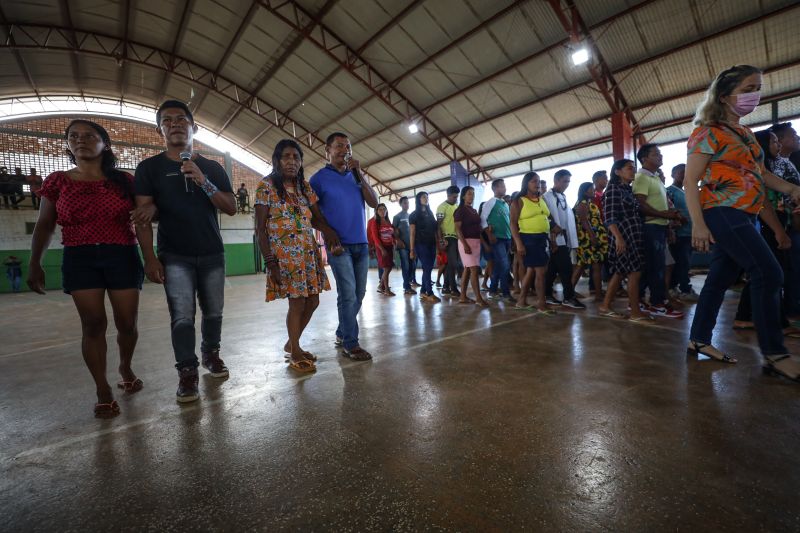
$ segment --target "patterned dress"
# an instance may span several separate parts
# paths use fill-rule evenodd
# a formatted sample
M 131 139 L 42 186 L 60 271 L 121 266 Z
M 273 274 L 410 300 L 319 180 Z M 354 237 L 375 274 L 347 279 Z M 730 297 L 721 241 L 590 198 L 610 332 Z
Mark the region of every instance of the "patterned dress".
M 606 226 L 616 224 L 626 244 L 626 253 L 617 256 L 615 239 L 612 232 L 610 236 L 608 259 L 610 272 L 623 275 L 642 270 L 644 241 L 643 236 L 643 220 L 639 208 L 639 203 L 633 194 L 631 186 L 621 183 L 609 185 L 604 194 L 604 215 Z
M 596 237 L 597 241 L 596 245 L 592 244 L 589 233 L 585 231 L 577 212 L 577 207 L 575 210 L 576 221 L 579 246 L 577 252 L 577 260 L 579 265 L 588 265 L 604 262 L 608 253 L 609 241 L 607 230 L 603 223 L 600 210 L 594 202 L 589 200 L 584 200 L 580 203 L 588 208 L 588 221 Z
M 298 190 L 295 194 L 287 191 L 285 200 L 281 199 L 269 176 L 261 180 L 256 191 L 255 204 L 264 206 L 268 209 L 267 230 L 271 250 L 278 260 L 281 277 L 281 283 L 278 288 L 268 274 L 266 282 L 266 302 L 281 298 L 295 298 L 312 296 L 331 289 L 322 261 L 311 223 L 311 215 L 310 206 L 317 203 L 317 196 L 309 184 L 305 183 L 305 197 Z

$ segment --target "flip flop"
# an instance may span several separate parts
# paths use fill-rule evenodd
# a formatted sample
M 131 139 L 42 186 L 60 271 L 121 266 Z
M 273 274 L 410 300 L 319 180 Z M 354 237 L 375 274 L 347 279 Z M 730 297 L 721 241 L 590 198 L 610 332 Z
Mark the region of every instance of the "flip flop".
M 311 373 L 316 371 L 316 365 L 311 361 L 304 359 L 299 361 L 289 360 L 289 368 L 296 371 L 300 373 Z
M 520 306 L 516 304 L 512 307 L 514 307 L 514 309 L 522 311 L 528 311 L 534 309 L 534 307 L 535 306 L 531 305 Z
M 118 404 L 115 400 L 109 403 L 96 403 L 94 407 L 94 414 L 96 418 L 103 418 L 105 419 L 112 418 L 120 414 L 120 409 Z
M 143 381 L 137 377 L 134 381 L 120 381 L 117 383 L 117 387 L 124 390 L 127 394 L 132 394 L 142 390 L 143 386 Z
M 615 311 L 611 310 L 603 312 L 600 312 L 600 316 L 611 318 L 624 318 L 624 315 Z
M 794 327 L 795 326 L 791 326 L 783 330 L 783 334 L 785 337 L 796 338 L 800 338 L 800 328 Z
M 318 360 L 317 356 L 307 351 L 303 351 L 302 353 L 305 359 L 306 360 L 310 361 L 315 362 Z M 284 357 L 287 362 L 291 359 L 291 356 L 290 352 L 286 352 L 288 353 L 285 353 Z
M 630 322 L 644 324 L 648 325 L 654 323 L 655 319 L 648 315 L 644 315 L 646 316 L 636 317 L 629 317 L 627 320 Z
M 556 314 L 556 311 L 549 309 L 543 310 L 537 309 L 536 313 L 537 315 L 548 316 L 552 316 Z

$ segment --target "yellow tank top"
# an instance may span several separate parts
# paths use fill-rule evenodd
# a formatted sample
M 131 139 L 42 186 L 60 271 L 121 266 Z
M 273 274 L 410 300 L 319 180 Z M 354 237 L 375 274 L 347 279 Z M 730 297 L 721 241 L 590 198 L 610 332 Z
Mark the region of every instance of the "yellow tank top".
M 537 202 L 535 202 L 526 197 L 522 197 L 522 206 L 519 218 L 519 225 L 520 233 L 530 234 L 543 233 L 549 233 L 550 227 L 548 218 L 550 213 L 545 201 L 541 199 Z

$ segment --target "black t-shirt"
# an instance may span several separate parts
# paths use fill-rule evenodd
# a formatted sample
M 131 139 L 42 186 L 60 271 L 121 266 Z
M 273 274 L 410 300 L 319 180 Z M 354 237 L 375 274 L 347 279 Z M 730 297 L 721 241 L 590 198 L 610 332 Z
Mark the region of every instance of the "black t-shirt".
M 217 215 L 217 210 L 206 193 L 180 172 L 181 162 L 171 160 L 163 152 L 141 162 L 136 168 L 135 177 L 136 195 L 151 196 L 158 210 L 158 227 L 157 244 L 159 253 L 169 252 L 181 255 L 196 256 L 218 254 L 224 251 Z M 198 156 L 193 160 L 204 174 L 220 191 L 232 193 L 232 186 L 224 169 L 217 162 Z
M 481 231 L 481 218 L 477 211 L 472 207 L 466 204 L 465 204 L 456 209 L 454 216 L 454 221 L 461 222 L 461 230 L 465 239 L 480 239 Z
M 427 245 L 436 243 L 436 232 L 438 224 L 430 209 L 425 210 L 415 210 L 409 217 L 409 224 L 415 226 L 415 244 L 425 244 Z

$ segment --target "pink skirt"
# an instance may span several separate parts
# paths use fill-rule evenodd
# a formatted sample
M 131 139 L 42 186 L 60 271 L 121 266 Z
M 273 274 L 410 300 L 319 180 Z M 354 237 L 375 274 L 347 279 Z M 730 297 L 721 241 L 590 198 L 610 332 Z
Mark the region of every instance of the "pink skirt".
M 481 243 L 480 239 L 465 239 L 471 250 L 470 255 L 465 252 L 463 244 L 461 240 L 458 241 L 458 250 L 463 265 L 467 268 L 480 266 Z

